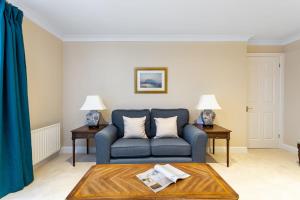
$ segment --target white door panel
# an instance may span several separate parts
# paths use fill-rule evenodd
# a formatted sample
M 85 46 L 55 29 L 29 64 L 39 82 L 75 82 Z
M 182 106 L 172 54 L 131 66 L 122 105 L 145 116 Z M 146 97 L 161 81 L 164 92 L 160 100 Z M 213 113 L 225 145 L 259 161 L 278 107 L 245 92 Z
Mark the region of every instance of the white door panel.
M 263 113 L 264 117 L 263 115 L 263 125 L 264 123 L 263 130 L 263 139 L 273 139 L 273 132 L 275 131 L 274 128 L 274 123 L 273 121 L 274 119 L 272 111 L 271 113 Z
M 249 126 L 248 133 L 249 131 L 248 138 L 253 140 L 257 138 L 259 138 L 259 115 L 258 117 L 257 113 L 249 112 L 248 115 L 248 122 Z
M 270 56 L 271 57 L 248 57 L 248 99 L 247 103 L 248 109 L 247 108 L 248 116 L 248 148 L 274 148 L 278 147 L 279 121 L 279 77 L 280 73 L 279 64 L 279 58 Z

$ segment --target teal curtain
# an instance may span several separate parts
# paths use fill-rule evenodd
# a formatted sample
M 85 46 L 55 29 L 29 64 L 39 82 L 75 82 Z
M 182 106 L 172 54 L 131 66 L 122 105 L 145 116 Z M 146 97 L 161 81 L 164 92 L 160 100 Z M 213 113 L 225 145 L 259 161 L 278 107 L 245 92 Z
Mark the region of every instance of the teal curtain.
M 30 126 L 29 111 L 27 89 L 27 81 L 25 55 L 22 30 L 22 25 L 23 15 L 22 11 L 12 5 L 7 3 L 3 0 L 0 0 L 0 24 L 1 28 L 0 55 L 0 198 L 9 193 L 18 191 L 33 181 L 33 171 L 31 145 Z

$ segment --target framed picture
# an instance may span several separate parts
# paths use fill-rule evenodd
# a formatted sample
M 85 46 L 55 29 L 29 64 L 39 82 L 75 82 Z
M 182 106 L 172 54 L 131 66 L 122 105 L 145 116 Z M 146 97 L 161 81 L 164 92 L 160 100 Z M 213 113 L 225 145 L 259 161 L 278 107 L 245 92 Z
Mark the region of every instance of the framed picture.
M 168 85 L 167 86 L 168 80 L 168 71 L 166 67 L 150 67 L 138 67 L 140 68 L 135 68 L 135 93 L 148 93 L 152 94 L 159 93 L 167 93 Z

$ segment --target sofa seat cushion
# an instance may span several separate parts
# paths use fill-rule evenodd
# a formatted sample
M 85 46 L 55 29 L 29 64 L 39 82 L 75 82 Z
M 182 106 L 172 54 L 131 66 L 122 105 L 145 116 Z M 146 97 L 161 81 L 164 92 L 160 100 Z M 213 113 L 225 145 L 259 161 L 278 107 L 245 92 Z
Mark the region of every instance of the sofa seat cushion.
M 151 139 L 151 154 L 154 156 L 190 156 L 191 154 L 191 148 L 190 144 L 185 141 L 184 139 L 180 138 L 158 138 L 156 139 Z
M 121 138 L 117 140 L 111 145 L 111 156 L 115 158 L 119 158 L 130 157 L 132 158 L 137 157 L 146 157 L 151 155 L 150 144 L 150 140 L 148 139 L 135 139 Z

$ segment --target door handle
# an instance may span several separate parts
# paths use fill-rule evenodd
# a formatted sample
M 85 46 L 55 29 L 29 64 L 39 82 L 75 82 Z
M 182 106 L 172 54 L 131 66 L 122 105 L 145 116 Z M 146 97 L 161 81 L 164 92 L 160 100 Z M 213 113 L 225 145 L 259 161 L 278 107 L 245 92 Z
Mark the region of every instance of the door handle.
M 247 106 L 246 107 L 246 112 L 247 112 L 252 109 L 254 108 Z

